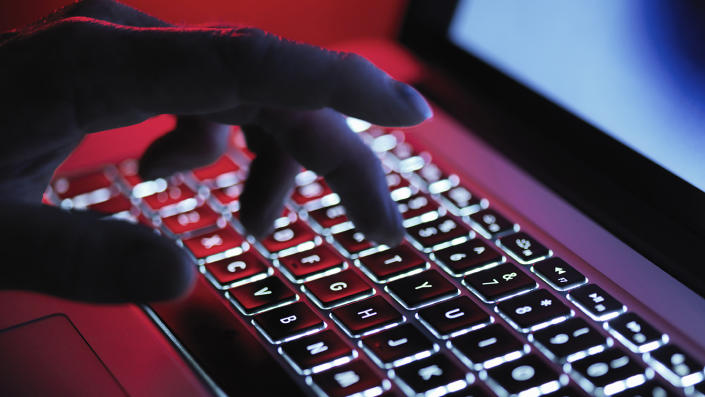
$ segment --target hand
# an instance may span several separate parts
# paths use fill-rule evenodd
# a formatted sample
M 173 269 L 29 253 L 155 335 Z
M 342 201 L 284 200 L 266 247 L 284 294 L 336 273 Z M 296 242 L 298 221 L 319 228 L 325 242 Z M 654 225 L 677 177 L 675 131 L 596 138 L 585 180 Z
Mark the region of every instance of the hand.
M 69 6 L 29 29 L 0 35 L 0 91 L 5 101 L 0 113 L 2 144 L 0 163 L 0 218 L 5 232 L 2 240 L 3 262 L 0 266 L 0 288 L 30 289 L 73 299 L 101 302 L 149 301 L 174 298 L 187 292 L 195 276 L 194 266 L 179 247 L 143 227 L 118 221 L 100 221 L 87 213 L 72 213 L 39 204 L 52 173 L 87 133 L 138 123 L 154 115 L 169 113 L 181 115 L 175 130 L 155 141 L 141 158 L 140 173 L 147 179 L 210 163 L 223 153 L 228 131 L 221 123 L 241 125 L 255 154 L 241 200 L 241 222 L 257 238 L 267 234 L 293 184 L 293 178 L 301 165 L 325 177 L 330 186 L 338 193 L 356 227 L 374 241 L 396 245 L 404 234 L 395 204 L 390 200 L 378 159 L 345 125 L 341 113 L 382 125 L 415 125 L 432 114 L 423 98 L 409 86 L 396 81 L 357 55 L 327 51 L 313 46 L 290 42 L 257 30 L 226 27 L 174 27 L 122 4 L 106 0 L 87 0 Z

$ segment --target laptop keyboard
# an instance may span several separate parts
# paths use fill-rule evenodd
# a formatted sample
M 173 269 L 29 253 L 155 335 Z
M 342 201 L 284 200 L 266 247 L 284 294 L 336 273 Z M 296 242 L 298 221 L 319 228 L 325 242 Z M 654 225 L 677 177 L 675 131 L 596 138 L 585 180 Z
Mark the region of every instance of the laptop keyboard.
M 315 394 L 332 396 L 397 394 L 469 396 L 504 395 L 535 396 L 573 396 L 578 395 L 661 396 L 705 393 L 704 367 L 664 334 L 564 260 L 462 183 L 458 176 L 431 163 L 431 155 L 405 142 L 403 130 L 370 127 L 358 132 L 383 161 L 391 196 L 398 204 L 408 236 L 399 247 L 378 246 L 367 240 L 348 220 L 336 194 L 314 173 L 304 170 L 296 177 L 296 186 L 272 234 L 259 242 L 246 235 L 238 219 L 238 200 L 252 155 L 243 148 L 234 148 L 214 164 L 165 179 L 141 181 L 133 159 L 89 173 L 56 178 L 46 195 L 54 204 L 67 208 L 95 210 L 111 217 L 142 223 L 175 240 L 189 252 L 199 270 L 265 342 L 271 345 L 282 365 L 289 366 Z

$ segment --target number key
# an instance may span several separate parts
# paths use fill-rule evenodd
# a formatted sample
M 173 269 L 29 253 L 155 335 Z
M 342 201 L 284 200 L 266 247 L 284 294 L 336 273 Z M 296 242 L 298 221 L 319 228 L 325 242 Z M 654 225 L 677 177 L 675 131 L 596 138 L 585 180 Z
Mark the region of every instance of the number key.
M 470 274 L 464 278 L 463 283 L 485 302 L 490 303 L 497 301 L 537 288 L 537 283 L 530 277 L 514 265 L 510 263 L 504 263 L 486 270 Z
M 445 248 L 435 252 L 435 257 L 452 276 L 462 276 L 466 274 L 486 269 L 504 261 L 504 256 L 480 239 L 473 239 L 463 243 Z
M 513 298 L 499 303 L 496 308 L 515 328 L 521 332 L 527 332 L 547 326 L 564 320 L 573 314 L 571 309 L 544 289 L 540 289 Z

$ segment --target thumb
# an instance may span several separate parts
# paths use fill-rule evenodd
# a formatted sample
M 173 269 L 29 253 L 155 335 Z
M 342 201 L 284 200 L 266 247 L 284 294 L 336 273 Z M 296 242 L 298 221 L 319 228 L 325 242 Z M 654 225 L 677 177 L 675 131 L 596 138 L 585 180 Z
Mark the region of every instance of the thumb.
M 6 230 L 12 230 L 0 243 L 6 259 L 0 265 L 0 289 L 27 289 L 76 300 L 117 303 L 122 302 L 142 302 L 171 299 L 181 296 L 189 290 L 195 278 L 195 267 L 184 251 L 169 240 L 156 234 L 148 228 L 116 220 L 101 220 L 89 213 L 71 213 L 52 207 L 20 203 L 1 203 L 0 208 L 0 218 Z

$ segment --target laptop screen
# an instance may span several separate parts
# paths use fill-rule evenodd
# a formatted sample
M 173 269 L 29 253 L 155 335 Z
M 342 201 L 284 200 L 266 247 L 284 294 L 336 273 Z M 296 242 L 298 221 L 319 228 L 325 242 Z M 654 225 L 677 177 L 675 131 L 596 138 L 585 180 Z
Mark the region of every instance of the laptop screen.
M 705 147 L 705 88 L 705 65 L 698 67 L 696 62 L 703 59 L 702 53 L 689 53 L 689 30 L 683 23 L 697 24 L 701 20 L 691 14 L 691 20 L 673 17 L 678 10 L 668 10 L 668 5 L 637 1 L 563 2 L 536 0 L 529 2 L 460 0 L 450 23 L 448 34 L 452 42 L 584 119 L 701 190 L 705 192 L 705 167 L 702 160 Z

